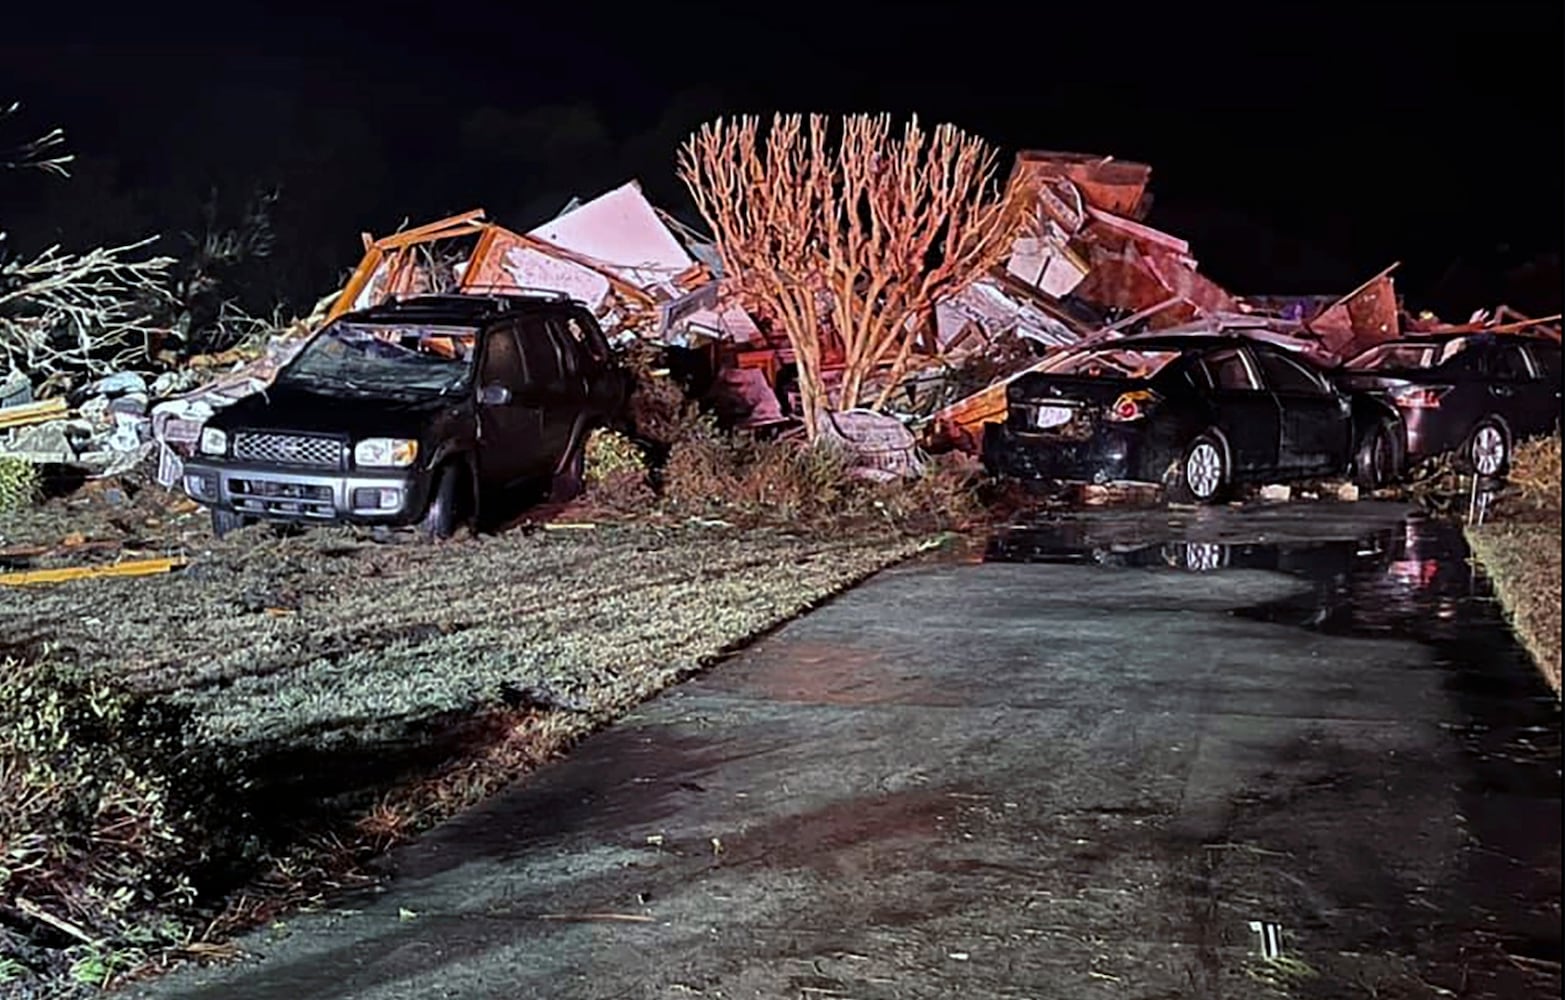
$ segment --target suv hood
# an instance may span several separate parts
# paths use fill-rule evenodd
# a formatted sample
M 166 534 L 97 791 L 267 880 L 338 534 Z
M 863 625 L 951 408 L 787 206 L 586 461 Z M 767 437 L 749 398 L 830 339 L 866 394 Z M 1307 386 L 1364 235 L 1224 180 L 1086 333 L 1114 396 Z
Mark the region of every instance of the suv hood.
M 419 397 L 317 392 L 297 387 L 275 385 L 244 398 L 221 410 L 208 422 L 210 426 L 224 430 L 255 429 L 341 435 L 357 440 L 366 437 L 396 437 L 419 438 L 432 419 L 443 411 L 459 406 L 464 397 L 457 395 Z

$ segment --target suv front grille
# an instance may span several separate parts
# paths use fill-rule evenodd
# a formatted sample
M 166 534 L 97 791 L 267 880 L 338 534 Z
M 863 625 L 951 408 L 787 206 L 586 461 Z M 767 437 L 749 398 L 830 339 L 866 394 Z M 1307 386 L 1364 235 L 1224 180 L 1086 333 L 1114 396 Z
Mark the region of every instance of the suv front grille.
M 342 468 L 345 447 L 342 441 L 326 437 L 254 432 L 240 432 L 235 435 L 233 450 L 237 459 L 275 464 L 323 468 Z

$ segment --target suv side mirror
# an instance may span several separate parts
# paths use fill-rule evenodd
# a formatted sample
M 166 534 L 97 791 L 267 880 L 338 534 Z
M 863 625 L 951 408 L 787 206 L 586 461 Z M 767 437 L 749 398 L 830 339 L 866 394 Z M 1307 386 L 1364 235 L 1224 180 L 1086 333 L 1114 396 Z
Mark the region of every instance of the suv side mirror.
M 485 386 L 480 390 L 479 401 L 482 405 L 491 406 L 508 405 L 512 400 L 512 393 L 509 388 L 499 383 L 492 383 Z

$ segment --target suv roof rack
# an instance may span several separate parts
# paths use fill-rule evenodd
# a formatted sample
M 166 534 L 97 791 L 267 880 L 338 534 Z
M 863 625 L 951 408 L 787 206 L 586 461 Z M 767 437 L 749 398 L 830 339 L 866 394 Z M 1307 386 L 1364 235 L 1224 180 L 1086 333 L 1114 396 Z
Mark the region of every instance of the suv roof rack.
M 498 306 L 504 308 L 526 301 L 538 300 L 564 302 L 576 301 L 567 293 L 545 289 L 517 290 L 511 286 L 492 286 L 497 290 L 490 292 L 457 292 L 423 293 L 405 297 L 390 295 L 379 302 L 363 308 L 367 310 L 384 309 L 451 309 L 476 310 Z
M 572 296 L 561 290 L 538 287 L 501 284 L 467 285 L 456 294 L 460 296 L 507 298 L 544 298 L 559 301 L 572 301 Z

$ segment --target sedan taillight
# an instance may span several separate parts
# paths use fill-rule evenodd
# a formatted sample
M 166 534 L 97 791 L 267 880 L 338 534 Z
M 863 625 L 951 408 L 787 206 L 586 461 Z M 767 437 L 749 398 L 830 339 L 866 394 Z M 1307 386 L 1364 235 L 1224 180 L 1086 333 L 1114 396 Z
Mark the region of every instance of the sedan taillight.
M 1443 397 L 1451 390 L 1451 386 L 1404 386 L 1393 390 L 1390 395 L 1394 403 L 1400 407 L 1410 409 L 1421 409 L 1438 408 Z
M 1128 422 L 1142 419 L 1147 416 L 1158 397 L 1153 393 L 1144 389 L 1121 394 L 1108 409 L 1107 419 L 1116 422 Z

